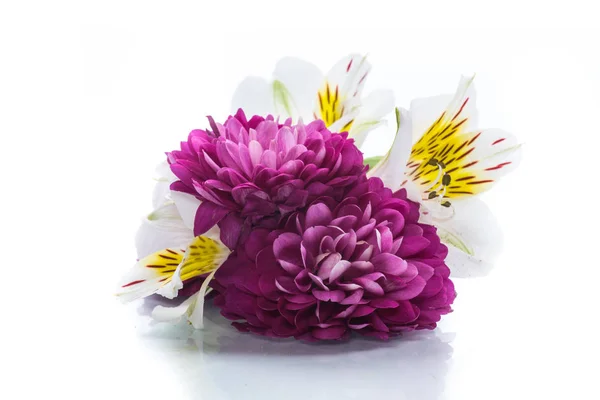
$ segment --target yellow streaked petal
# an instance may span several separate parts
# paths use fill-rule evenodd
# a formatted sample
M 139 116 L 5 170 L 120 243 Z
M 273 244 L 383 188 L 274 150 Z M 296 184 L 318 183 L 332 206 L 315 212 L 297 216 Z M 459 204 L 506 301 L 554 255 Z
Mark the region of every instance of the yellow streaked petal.
M 217 241 L 204 236 L 197 236 L 194 240 L 188 247 L 189 252 L 183 264 L 180 272 L 181 280 L 185 281 L 197 276 L 209 273 L 218 267 L 225 259 L 230 252 L 224 245 Z
M 406 171 L 407 178 L 419 187 L 425 199 L 457 199 L 475 195 L 488 189 L 503 172 L 508 171 L 510 165 L 515 163 L 518 158 L 518 145 L 512 136 L 498 130 L 477 130 L 473 127 L 472 114 L 468 111 L 474 109 L 474 100 L 471 88 L 472 78 L 462 80 L 454 98 L 447 107 L 422 135 L 412 148 Z
M 315 113 L 315 118 L 321 119 L 325 122 L 326 126 L 330 126 L 344 115 L 345 110 L 343 105 L 344 99 L 340 97 L 339 89 L 339 85 L 332 86 L 326 81 L 322 89 L 317 93 L 318 103 L 318 112 Z M 352 121 L 347 124 L 351 125 Z
M 317 94 L 316 103 L 313 116 L 317 119 L 322 119 L 328 127 L 345 117 L 344 125 L 336 126 L 336 130 L 343 132 L 351 129 L 356 115 L 361 104 L 361 94 L 368 74 L 370 70 L 370 64 L 366 61 L 366 57 L 356 54 L 351 54 L 342 59 L 330 70 Z
M 196 236 L 186 249 L 165 249 L 150 255 L 138 261 L 124 279 L 119 288 L 117 295 L 124 301 L 130 301 L 159 292 L 167 297 L 174 297 L 181 286 L 181 282 L 209 273 L 219 267 L 229 254 L 229 250 L 219 242 L 204 236 Z M 172 295 L 167 294 L 172 291 Z

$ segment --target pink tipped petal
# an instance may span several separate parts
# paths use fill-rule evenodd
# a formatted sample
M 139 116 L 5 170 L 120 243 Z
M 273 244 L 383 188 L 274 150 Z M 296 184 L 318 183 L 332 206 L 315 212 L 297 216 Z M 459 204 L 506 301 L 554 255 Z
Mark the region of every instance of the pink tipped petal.
M 331 221 L 332 217 L 331 212 L 328 207 L 324 204 L 320 203 L 309 207 L 309 208 L 306 214 L 306 226 L 309 227 L 320 225 L 327 225 Z
M 399 303 L 393 300 L 385 298 L 381 298 L 379 299 L 375 299 L 370 301 L 369 304 L 371 306 L 380 309 L 385 309 L 394 308 L 398 307 Z
M 364 323 L 362 324 L 348 324 L 348 327 L 354 330 L 360 330 L 371 325 L 368 323 Z
M 330 278 L 331 272 L 338 262 L 340 262 L 342 257 L 339 253 L 333 253 L 324 259 L 320 266 L 317 274 L 321 279 L 325 280 Z
M 435 269 L 426 263 L 413 260 L 409 265 L 410 267 L 411 265 L 415 267 L 419 276 L 420 276 L 427 281 L 433 276 Z
M 275 281 L 275 277 L 271 275 L 264 274 L 259 277 L 258 284 L 259 289 L 263 296 L 267 299 L 271 300 L 275 300 L 279 298 L 281 294 L 278 291 Z
M 332 220 L 330 224 L 336 226 L 340 227 L 341 229 L 345 231 L 349 231 L 351 229 L 356 225 L 357 221 L 357 217 L 356 217 L 352 215 L 345 215 L 345 216 L 337 218 L 333 220 Z
M 381 247 L 380 245 L 381 252 L 387 253 L 390 252 L 393 246 L 393 237 L 391 232 L 387 227 L 380 230 L 381 234 Z
M 302 292 L 307 292 L 312 286 L 312 281 L 310 276 L 309 275 L 310 273 L 306 270 L 302 270 L 295 276 L 294 281 L 295 284 L 298 289 Z
M 290 294 L 294 294 L 299 291 L 298 290 L 293 279 L 292 278 L 283 276 L 284 277 L 279 277 L 275 279 L 275 284 L 278 289 L 285 293 Z
M 444 281 L 442 277 L 438 275 L 434 275 L 436 276 L 431 277 L 423 289 L 418 295 L 427 298 L 432 297 L 436 295 L 443 289 L 444 285 Z
M 304 269 L 296 264 L 283 260 L 278 260 L 279 263 L 282 268 L 287 272 L 293 275 L 295 275 L 299 273 L 304 270 Z
M 231 213 L 226 216 L 219 222 L 220 232 L 220 239 L 228 248 L 233 249 L 236 247 L 241 233 L 242 224 L 241 223 L 241 218 L 232 213 Z
M 278 144 L 278 148 L 277 150 L 281 153 L 287 154 L 287 153 L 293 146 L 297 144 L 291 129 L 284 127 L 278 131 L 277 135 L 276 140 Z
M 194 223 L 194 235 L 197 236 L 201 235 L 205 233 L 219 222 L 228 214 L 228 210 L 218 206 L 210 202 L 206 201 L 201 203 L 196 212 Z
M 407 268 L 408 264 L 405 260 L 395 255 L 387 253 L 382 253 L 373 257 L 372 261 L 376 271 L 382 272 L 391 275 L 398 276 L 405 272 Z
M 429 246 L 430 242 L 429 240 L 421 236 L 405 236 L 397 255 L 405 259 L 411 256 L 415 255 Z
M 339 278 L 345 271 L 349 269 L 352 264 L 348 261 L 342 260 L 335 264 L 330 273 L 329 278 L 329 283 L 333 282 Z
M 351 305 L 356 304 L 362 299 L 364 292 L 364 290 L 360 289 L 353 291 L 350 295 L 341 301 L 340 303 L 346 305 Z
M 335 316 L 336 319 L 344 319 L 349 317 L 354 311 L 358 306 L 358 304 L 354 304 L 347 307 L 347 308 L 336 315 Z
M 397 254 L 400 248 L 403 241 L 403 237 L 401 237 L 399 238 L 394 240 L 393 245 L 392 243 L 392 248 L 390 249 L 390 253 L 393 254 Z
M 277 156 L 275 152 L 271 150 L 266 150 L 262 155 L 261 157 L 260 164 L 272 169 L 276 169 L 277 167 Z
M 338 340 L 342 338 L 346 332 L 347 329 L 346 326 L 335 326 L 327 328 L 314 328 L 311 333 L 313 337 L 323 340 Z
M 332 290 L 334 291 L 326 290 L 319 290 L 315 289 L 311 292 L 317 300 L 328 302 L 327 301 L 335 302 L 339 302 L 343 300 L 345 296 L 343 290 Z
M 252 171 L 254 170 L 254 166 L 251 159 L 248 147 L 244 145 L 240 145 L 239 150 L 240 163 L 242 167 L 243 171 L 246 175 L 247 177 L 251 178 L 252 176 Z
M 370 306 L 364 305 L 359 305 L 352 314 L 352 318 L 356 318 L 363 317 L 370 314 L 374 311 L 375 311 L 375 308 Z
M 396 301 L 407 300 L 413 299 L 421 293 L 425 287 L 426 281 L 420 277 L 417 276 L 407 284 L 405 288 L 395 291 L 387 293 L 387 297 Z
M 299 252 L 298 249 L 302 238 L 298 235 L 293 233 L 285 233 L 276 238 L 273 244 L 273 248 L 274 254 L 276 258 L 281 259 L 289 260 L 292 262 L 296 261 L 300 261 L 297 253 Z
M 336 283 L 336 287 L 340 288 L 348 292 L 352 292 L 357 290 L 358 289 L 362 290 L 362 287 L 359 285 L 352 283 L 338 283 L 340 282 Z
M 376 330 L 384 332 L 389 332 L 389 328 L 387 326 L 377 314 L 378 313 L 373 313 L 371 314 L 370 315 L 370 320 L 371 324 Z
M 297 294 L 295 295 L 290 295 L 286 296 L 286 299 L 290 302 L 298 304 L 312 304 L 316 302 L 316 300 L 314 296 L 307 294 Z
M 252 165 L 255 166 L 259 164 L 260 162 L 263 151 L 263 149 L 261 145 L 258 141 L 252 139 L 249 143 L 248 148 L 249 154 L 251 161 Z
M 360 252 L 361 253 L 357 255 L 357 261 L 366 261 L 370 260 L 373 253 L 373 246 L 369 245 L 369 246 L 364 248 L 364 250 Z
M 372 273 L 366 274 L 362 276 L 362 278 L 371 280 L 375 281 L 381 279 L 385 280 L 386 278 L 384 274 L 380 272 L 374 272 Z
M 358 284 L 362 287 L 368 292 L 374 295 L 381 296 L 385 293 L 383 289 L 379 284 L 372 280 L 365 278 L 355 278 L 353 281 Z
M 321 278 L 311 273 L 308 273 L 308 275 L 313 282 L 320 288 L 323 290 L 328 290 L 330 289 L 326 286 Z

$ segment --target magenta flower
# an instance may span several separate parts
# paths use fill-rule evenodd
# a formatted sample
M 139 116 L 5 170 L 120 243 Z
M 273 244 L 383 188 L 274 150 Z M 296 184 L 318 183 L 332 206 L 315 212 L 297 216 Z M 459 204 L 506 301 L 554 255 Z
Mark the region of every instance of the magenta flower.
M 450 312 L 455 293 L 444 259 L 448 249 L 441 243 L 434 226 L 418 223 L 419 205 L 407 199 L 405 189 L 392 194 L 378 178 L 367 179 L 363 177 L 341 201 L 325 197 L 311 204 L 305 212 L 291 213 L 280 230 L 254 229 L 245 244 L 233 253 L 217 272 L 213 285 L 220 293 L 215 300 L 225 318 L 233 320 L 237 329 L 275 337 L 292 337 L 309 340 L 346 338 L 352 331 L 382 339 L 415 329 L 433 329 L 442 315 Z
M 221 230 L 221 239 L 229 248 L 235 248 L 239 238 L 246 237 L 254 227 L 275 228 L 283 217 L 305 206 L 320 196 L 327 196 L 339 201 L 348 186 L 354 184 L 365 171 L 362 154 L 347 137 L 347 133 L 337 134 L 329 132 L 322 121 L 314 121 L 307 125 L 302 124 L 292 125 L 290 119 L 281 125 L 270 116 L 266 118 L 255 116 L 248 121 L 240 109 L 235 116 L 231 116 L 223 125 L 217 124 L 209 118 L 212 130 L 195 130 L 190 133 L 187 141 L 181 143 L 181 150 L 167 153 L 172 172 L 180 179 L 171 185 L 172 190 L 193 194 L 202 202 L 196 213 L 194 225 L 194 235 L 201 235 L 217 223 Z

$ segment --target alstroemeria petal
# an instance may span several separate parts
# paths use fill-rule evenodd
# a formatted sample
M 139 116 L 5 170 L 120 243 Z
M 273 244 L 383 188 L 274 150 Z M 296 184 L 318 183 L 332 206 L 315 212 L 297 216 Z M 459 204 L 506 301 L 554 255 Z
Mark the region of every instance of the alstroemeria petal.
M 190 230 L 194 230 L 194 224 L 196 213 L 199 207 L 200 207 L 201 201 L 192 195 L 190 194 L 177 191 L 171 191 L 171 197 L 175 204 L 183 222 Z
M 185 250 L 168 248 L 140 259 L 123 279 L 117 292 L 117 296 L 124 302 L 132 301 L 156 293 L 170 298 L 176 296 L 184 281 L 213 271 L 225 260 L 230 252 L 221 242 L 202 236 L 197 236 Z
M 352 117 L 341 126 L 335 125 L 335 130 L 342 132 L 350 130 L 361 105 L 361 95 L 366 79 L 371 67 L 364 56 L 357 54 L 350 54 L 336 63 L 328 73 L 318 89 L 316 101 L 313 113 L 316 119 L 321 119 L 325 122 L 327 126 L 332 126 L 336 121 L 340 120 L 346 116 L 351 115 Z
M 452 118 L 462 108 L 461 115 L 469 118 L 463 125 L 463 129 L 468 130 L 467 127 L 476 127 L 478 122 L 478 115 L 476 107 L 476 95 L 473 83 L 473 77 L 466 77 L 462 76 L 460 80 L 459 85 L 455 94 L 446 94 L 423 98 L 418 98 L 411 101 L 410 107 L 410 111 L 413 121 L 413 141 L 415 144 L 444 113 L 446 117 Z M 466 103 L 465 99 L 469 99 Z
M 164 161 L 157 166 L 155 170 L 155 177 L 156 183 L 153 192 L 153 208 L 156 209 L 162 206 L 170 201 L 170 184 L 178 179 L 174 174 L 173 174 L 167 161 Z
M 124 302 L 128 302 L 154 294 L 165 284 L 171 280 L 173 274 L 183 259 L 185 251 L 184 249 L 168 248 L 152 254 L 139 260 L 129 272 L 124 276 L 117 292 L 117 296 Z
M 382 118 L 394 109 L 395 100 L 392 90 L 377 90 L 372 92 L 362 100 L 362 104 L 360 108 L 360 112 L 356 118 L 349 132 L 349 136 L 354 139 L 357 147 L 361 147 L 370 131 L 386 123 Z
M 522 152 L 521 146 L 516 137 L 509 133 L 499 129 L 487 129 L 482 131 L 480 136 L 476 140 L 476 145 L 473 152 L 468 156 L 472 160 L 477 160 L 477 164 L 471 166 L 463 173 L 469 173 L 473 172 L 482 179 L 487 179 L 495 181 L 502 176 L 515 169 L 520 163 Z M 486 185 L 485 189 L 489 189 L 490 185 Z
M 410 104 L 410 113 L 413 120 L 413 143 L 416 143 L 446 109 L 453 99 L 453 95 L 449 94 L 444 94 L 435 96 L 413 99 Z
M 232 101 L 232 113 L 235 113 L 241 107 L 247 115 L 265 115 L 275 113 L 275 107 L 273 97 L 272 87 L 265 79 L 257 77 L 246 77 L 239 85 L 234 93 Z
M 192 230 L 186 227 L 179 215 L 175 205 L 172 203 L 161 206 L 146 217 L 143 221 L 136 235 L 135 241 L 138 258 L 143 258 L 162 249 L 169 248 L 183 248 L 192 241 L 193 237 Z
M 443 221 L 432 221 L 438 228 L 437 232 L 442 242 L 448 245 L 449 253 L 446 262 L 452 271 L 452 276 L 463 277 L 477 277 L 486 275 L 492 267 L 496 257 L 501 251 L 503 240 L 502 232 L 495 218 L 485 203 L 477 198 L 471 198 L 453 202 L 454 214 L 453 218 Z
M 518 162 L 520 155 L 520 146 L 513 136 L 497 130 L 481 130 L 476 127 L 475 95 L 472 83 L 473 78 L 463 77 L 455 95 L 446 108 L 421 135 L 412 148 L 406 171 L 407 178 L 417 185 L 425 198 L 435 198 L 456 199 L 475 195 L 488 189 L 496 179 Z
M 398 126 L 395 138 L 391 148 L 388 152 L 377 165 L 368 171 L 368 176 L 375 176 L 381 178 L 385 185 L 394 191 L 399 189 L 406 179 L 404 173 L 410 153 L 412 138 L 412 123 L 409 113 L 403 109 L 396 109 L 396 117 Z
M 171 307 L 160 305 L 155 306 L 152 310 L 151 317 L 155 320 L 159 322 L 170 322 L 179 320 L 183 315 L 186 315 L 190 306 L 196 299 L 197 293 L 187 299 L 177 306 Z
M 282 116 L 291 117 L 295 119 L 301 117 L 309 121 L 313 119 L 312 110 L 315 104 L 317 92 L 323 80 L 323 74 L 316 66 L 306 61 L 291 57 L 285 57 L 278 61 L 273 74 L 274 82 L 273 80 L 272 88 L 277 114 Z
M 207 276 L 203 283 L 198 293 L 192 297 L 195 299 L 191 302 L 189 310 L 188 319 L 193 326 L 197 329 L 203 329 L 204 325 L 203 323 L 204 305 L 205 297 L 210 289 L 208 286 L 210 282 L 214 277 L 219 265 Z

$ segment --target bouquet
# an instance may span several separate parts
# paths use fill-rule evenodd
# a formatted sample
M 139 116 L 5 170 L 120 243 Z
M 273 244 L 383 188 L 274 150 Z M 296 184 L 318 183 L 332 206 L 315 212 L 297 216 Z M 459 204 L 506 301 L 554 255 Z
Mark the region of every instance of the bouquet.
M 476 197 L 519 163 L 520 146 L 514 136 L 497 129 L 481 129 L 477 124 L 473 78 L 461 78 L 455 95 L 413 100 L 409 109 L 395 108 L 396 132 L 392 146 L 385 154 L 365 159 L 360 149 L 370 131 L 385 125 L 385 117 L 395 110 L 392 91 L 380 90 L 362 95 L 371 66 L 364 56 L 353 54 L 343 58 L 325 75 L 308 62 L 286 57 L 276 65 L 272 80 L 249 76 L 240 84 L 233 97 L 234 114 L 220 123 L 209 117 L 204 129 L 193 130 L 178 148 L 166 153 L 166 159 L 158 168 L 159 179 L 153 195 L 154 211 L 144 219 L 135 240 L 139 259 L 119 285 L 117 296 L 126 302 L 143 298 L 153 320 L 175 321 L 185 317 L 196 328 L 202 328 L 206 298 L 240 331 L 275 337 L 292 337 L 306 341 L 346 339 L 354 332 L 384 340 L 412 330 L 434 329 L 442 316 L 451 312 L 456 293 L 450 276 L 482 276 L 488 272 L 502 240 L 489 209 Z

